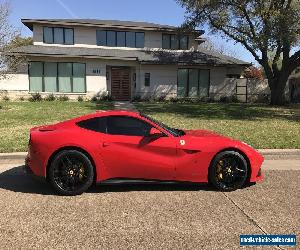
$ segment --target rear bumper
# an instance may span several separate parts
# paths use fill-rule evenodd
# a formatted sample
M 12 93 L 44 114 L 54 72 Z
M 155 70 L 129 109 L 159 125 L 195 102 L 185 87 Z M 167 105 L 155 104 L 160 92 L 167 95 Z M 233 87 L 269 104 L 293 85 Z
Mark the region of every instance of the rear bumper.
M 23 168 L 23 170 L 25 174 L 33 176 L 38 178 L 39 179 L 45 179 L 45 176 L 42 175 L 37 167 L 38 166 L 37 162 L 35 163 L 28 154 L 25 159 L 25 164 Z

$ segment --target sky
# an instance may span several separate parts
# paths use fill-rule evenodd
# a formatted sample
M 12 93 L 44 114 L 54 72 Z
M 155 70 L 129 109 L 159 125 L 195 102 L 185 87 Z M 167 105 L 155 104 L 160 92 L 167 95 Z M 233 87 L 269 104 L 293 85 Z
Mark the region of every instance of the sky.
M 185 10 L 177 4 L 175 0 L 91 0 L 10 0 L 11 10 L 10 22 L 16 27 L 20 28 L 22 36 L 32 36 L 31 31 L 21 23 L 21 18 L 87 18 L 100 19 L 119 20 L 142 21 L 179 26 L 184 22 Z M 225 41 L 218 36 L 211 36 L 207 30 L 205 36 L 210 36 L 213 42 L 233 52 L 235 57 L 245 61 L 255 63 L 254 59 L 250 53 L 240 45 Z M 6 0 L 0 0 L 0 2 L 4 2 Z

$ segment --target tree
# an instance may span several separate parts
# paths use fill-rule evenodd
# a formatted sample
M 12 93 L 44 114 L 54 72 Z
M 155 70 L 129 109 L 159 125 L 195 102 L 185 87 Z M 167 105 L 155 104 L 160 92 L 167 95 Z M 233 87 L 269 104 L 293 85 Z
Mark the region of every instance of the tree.
M 253 56 L 256 60 L 263 68 L 265 72 L 271 92 L 271 104 L 276 105 L 280 105 L 284 103 L 284 90 L 288 79 L 290 75 L 296 68 L 300 66 L 300 48 L 299 44 L 300 38 L 300 0 L 198 0 L 177 0 L 186 10 L 186 15 L 185 28 L 193 28 L 199 25 L 207 25 L 210 30 L 215 33 L 220 34 L 227 39 L 231 39 L 238 43 L 242 44 Z M 281 67 L 278 65 L 281 60 Z
M 7 54 L 9 51 L 10 47 L 9 45 L 12 40 L 13 39 L 17 36 L 19 36 L 19 33 L 9 22 L 10 7 L 9 2 L 4 2 L 0 3 L 0 78 L 1 78 L 5 77 L 8 70 L 8 66 L 7 64 L 8 60 L 8 56 Z M 16 60 L 14 64 L 15 65 L 17 65 L 19 59 L 15 58 Z
M 6 68 L 6 72 L 13 72 L 18 70 L 20 68 L 18 67 L 25 66 L 22 64 L 26 63 L 26 57 L 22 55 L 18 55 L 10 54 L 9 53 L 12 49 L 23 46 L 32 45 L 33 43 L 33 41 L 31 37 L 22 37 L 19 35 L 18 35 L 12 39 L 8 44 L 4 46 L 4 51 L 7 53 L 3 55 L 3 64 L 4 62 Z
M 218 52 L 219 53 L 223 55 L 234 57 L 238 57 L 237 56 L 236 52 L 224 45 L 224 43 L 219 43 L 216 41 L 212 39 L 207 37 L 206 39 L 205 37 L 205 42 L 201 43 L 199 46 L 199 48 L 201 48 L 205 50 Z

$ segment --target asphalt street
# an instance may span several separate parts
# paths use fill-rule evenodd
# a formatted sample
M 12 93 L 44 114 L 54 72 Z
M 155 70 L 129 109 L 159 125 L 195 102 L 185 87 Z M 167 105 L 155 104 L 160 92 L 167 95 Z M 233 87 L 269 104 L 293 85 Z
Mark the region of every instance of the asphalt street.
M 239 234 L 297 234 L 299 248 L 300 218 L 300 162 L 297 158 L 292 160 L 266 160 L 264 165 L 265 177 L 264 181 L 230 193 L 217 192 L 207 185 L 183 184 L 123 184 L 92 187 L 88 192 L 80 196 L 72 197 L 64 197 L 55 195 L 49 186 L 29 176 L 24 175 L 21 168 L 23 161 L 0 160 L 0 249 L 7 249 L 239 249 Z M 274 247 L 262 247 L 262 249 L 274 249 Z

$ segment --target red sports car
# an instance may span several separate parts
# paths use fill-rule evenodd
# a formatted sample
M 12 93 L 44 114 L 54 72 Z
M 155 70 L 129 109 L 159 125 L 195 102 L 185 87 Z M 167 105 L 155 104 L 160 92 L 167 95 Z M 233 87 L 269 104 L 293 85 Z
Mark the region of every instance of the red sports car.
M 170 181 L 178 181 L 210 183 L 220 190 L 229 191 L 240 188 L 248 182 L 255 182 L 263 179 L 261 168 L 263 157 L 249 145 L 209 131 L 201 130 L 183 130 L 171 128 L 164 124 L 144 114 L 126 111 L 102 111 L 55 124 L 32 128 L 30 132 L 29 148 L 26 160 L 26 169 L 35 175 L 46 178 L 57 192 L 64 195 L 76 195 L 84 192 L 95 182 L 97 183 L 119 179 L 128 179 Z

